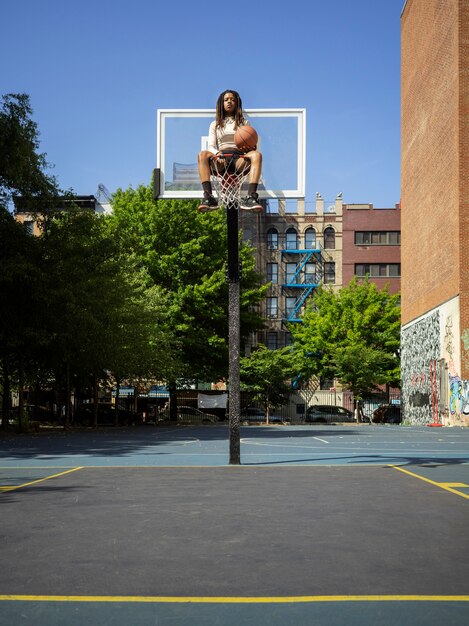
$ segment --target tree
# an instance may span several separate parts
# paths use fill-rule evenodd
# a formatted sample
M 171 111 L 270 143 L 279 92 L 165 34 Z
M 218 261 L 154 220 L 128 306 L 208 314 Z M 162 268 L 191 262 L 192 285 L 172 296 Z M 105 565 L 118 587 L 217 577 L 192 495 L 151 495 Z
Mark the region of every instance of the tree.
M 14 195 L 21 195 L 24 199 L 35 198 L 34 209 L 39 211 L 54 206 L 54 200 L 59 194 L 56 178 L 45 172 L 50 166 L 46 160 L 46 155 L 38 152 L 39 148 L 39 135 L 36 123 L 31 119 L 32 111 L 29 95 L 25 94 L 7 94 L 2 97 L 0 112 L 0 206 L 7 209 Z
M 267 424 L 269 423 L 270 410 L 285 402 L 291 390 L 291 379 L 299 373 L 295 355 L 290 347 L 275 350 L 271 350 L 261 344 L 248 356 L 240 359 L 241 389 L 253 393 L 253 399 L 262 403 L 265 411 Z
M 39 259 L 39 249 L 37 240 L 27 234 L 25 228 L 14 220 L 13 216 L 4 208 L 0 206 L 0 259 L 2 270 L 0 274 L 0 366 L 2 374 L 2 427 L 7 428 L 10 409 L 10 389 L 12 382 L 16 380 L 21 390 L 25 369 L 35 353 L 40 349 L 43 337 L 40 326 L 40 310 L 45 308 L 45 300 L 40 288 L 41 274 Z M 19 393 L 20 402 L 19 411 L 20 428 L 22 416 L 22 394 Z
M 10 239 L 5 246 L 2 240 L 3 257 L 1 294 L 6 316 L 2 317 L 1 341 L 3 388 L 3 425 L 8 424 L 9 402 L 11 377 L 16 369 L 19 388 L 19 418 L 21 423 L 22 411 L 22 396 L 21 392 L 24 376 L 24 368 L 40 334 L 37 324 L 38 300 L 38 262 L 30 256 L 35 250 L 35 244 L 19 226 L 12 224 L 8 211 L 12 198 L 16 195 L 22 196 L 25 204 L 31 204 L 35 211 L 40 211 L 46 207 L 53 207 L 59 192 L 55 178 L 46 172 L 49 165 L 44 154 L 39 153 L 39 136 L 36 123 L 31 119 L 32 111 L 28 94 L 7 94 L 1 98 L 0 115 L 0 186 L 1 236 Z M 14 313 L 14 321 L 10 318 Z
M 141 186 L 136 189 L 118 190 L 113 199 L 113 214 L 110 218 L 115 232 L 125 238 L 125 246 L 138 260 L 139 264 L 147 270 L 152 282 L 165 292 L 167 299 L 167 325 L 172 330 L 180 348 L 179 355 L 172 372 L 173 382 L 177 379 L 216 380 L 226 376 L 228 361 L 228 345 L 227 341 L 228 319 L 227 311 L 228 299 L 225 272 L 227 241 L 225 216 L 221 211 L 207 215 L 197 214 L 195 201 L 167 200 L 154 201 L 152 186 Z M 243 268 L 243 278 L 241 286 L 241 324 L 243 337 L 261 326 L 262 320 L 252 307 L 264 296 L 265 288 L 260 286 L 260 278 L 255 271 L 253 255 L 247 245 L 242 245 L 240 252 Z
M 352 391 L 357 398 L 383 384 L 399 385 L 400 375 L 399 357 L 400 335 L 400 312 L 398 295 L 390 295 L 387 288 L 379 290 L 375 284 L 365 278 L 360 285 L 356 279 L 336 293 L 329 288 L 319 287 L 312 303 L 305 313 L 302 324 L 292 327 L 295 350 L 301 358 L 303 374 L 338 379 L 341 384 Z
M 46 321 L 51 339 L 48 352 L 51 365 L 61 388 L 66 388 L 66 421 L 67 425 L 71 378 L 93 378 L 95 391 L 97 382 L 110 370 L 119 379 L 155 374 L 164 369 L 157 364 L 171 357 L 169 335 L 162 330 L 163 308 L 159 305 L 163 298 L 154 287 L 148 287 L 149 279 L 143 268 L 137 266 L 135 260 L 123 251 L 119 240 L 109 231 L 104 218 L 85 211 L 68 211 L 54 216 L 40 240 L 43 252 L 44 273 L 47 277 L 46 289 L 50 304 L 50 314 Z M 95 403 L 95 423 L 97 418 L 97 401 Z

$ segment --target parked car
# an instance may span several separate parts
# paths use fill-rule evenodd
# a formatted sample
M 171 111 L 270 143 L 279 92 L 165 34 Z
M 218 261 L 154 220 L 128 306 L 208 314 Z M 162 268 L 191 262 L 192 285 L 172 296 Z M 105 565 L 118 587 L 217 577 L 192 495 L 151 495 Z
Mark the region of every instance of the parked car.
M 401 409 L 400 405 L 390 404 L 382 404 L 374 411 L 372 419 L 373 423 L 381 423 L 400 424 L 402 420 Z
M 202 424 L 211 423 L 219 423 L 219 418 L 215 415 L 206 413 L 196 408 L 188 406 L 181 406 L 177 408 L 177 422 L 188 423 Z
M 266 414 L 264 410 L 260 408 L 254 407 L 247 407 L 241 410 L 240 416 L 240 420 L 249 422 L 264 423 L 266 422 Z M 269 423 L 282 423 L 285 421 L 281 415 L 275 414 L 269 414 Z
M 313 405 L 308 408 L 305 417 L 305 423 L 321 423 L 344 422 L 355 422 L 353 412 L 340 406 L 326 405 Z
M 79 406 L 73 419 L 74 424 L 86 426 L 92 426 L 94 423 L 94 405 L 91 403 L 87 403 Z M 100 403 L 98 406 L 98 426 L 115 426 L 116 412 L 115 406 L 107 403 Z M 137 414 L 122 408 L 119 408 L 118 417 L 118 425 L 120 426 L 133 424 L 139 422 L 140 418 Z

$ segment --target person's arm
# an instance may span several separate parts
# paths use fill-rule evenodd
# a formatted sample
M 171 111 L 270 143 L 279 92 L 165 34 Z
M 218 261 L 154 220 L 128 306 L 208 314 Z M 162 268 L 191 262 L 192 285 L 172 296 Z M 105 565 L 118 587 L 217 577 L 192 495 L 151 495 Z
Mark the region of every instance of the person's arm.
M 216 131 L 216 123 L 214 120 L 210 125 L 209 129 L 208 146 L 208 150 L 214 154 L 214 155 L 218 154 L 219 150 L 218 149 L 218 143 Z

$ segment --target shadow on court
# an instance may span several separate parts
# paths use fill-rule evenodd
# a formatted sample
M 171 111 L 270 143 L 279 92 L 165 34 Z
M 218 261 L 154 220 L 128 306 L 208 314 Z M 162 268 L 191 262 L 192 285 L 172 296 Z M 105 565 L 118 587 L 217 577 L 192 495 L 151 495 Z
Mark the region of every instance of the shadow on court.
M 202 442 L 219 442 L 225 444 L 228 440 L 228 424 L 213 426 L 155 426 L 148 426 L 129 429 L 108 430 L 68 431 L 16 436 L 0 437 L 0 458 L 7 456 L 12 459 L 24 460 L 46 455 L 49 459 L 66 457 L 70 457 L 84 453 L 89 456 L 121 457 L 135 454 L 150 448 L 155 449 L 155 454 L 165 454 L 165 448 L 180 445 L 192 437 Z M 242 435 L 247 434 L 251 437 L 266 436 L 273 440 L 312 438 L 316 433 L 313 427 L 275 426 L 249 426 L 242 429 Z M 339 432 L 332 428 L 327 430 L 317 430 L 321 436 L 334 437 Z M 344 434 L 354 435 L 352 431 Z

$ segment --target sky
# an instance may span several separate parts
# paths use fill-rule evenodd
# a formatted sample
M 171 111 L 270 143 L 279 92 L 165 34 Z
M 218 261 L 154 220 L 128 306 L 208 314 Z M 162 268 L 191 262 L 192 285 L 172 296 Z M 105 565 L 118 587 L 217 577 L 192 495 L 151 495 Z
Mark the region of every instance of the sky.
M 29 93 L 35 119 L 40 133 L 40 152 L 45 152 L 60 186 L 84 195 L 96 194 L 100 183 L 110 191 L 149 184 L 156 161 L 156 109 L 213 109 L 218 95 L 227 88 L 240 92 L 245 108 L 305 108 L 307 112 L 306 200 L 313 201 L 317 191 L 330 202 L 342 191 L 344 203 L 373 203 L 375 207 L 393 207 L 400 199 L 400 16 L 405 0 L 296 0 L 292 3 L 273 0 L 222 3 L 204 0 L 23 0 L 16 2 L 4 0 L 1 6 L 2 36 L 0 40 L 0 94 Z

